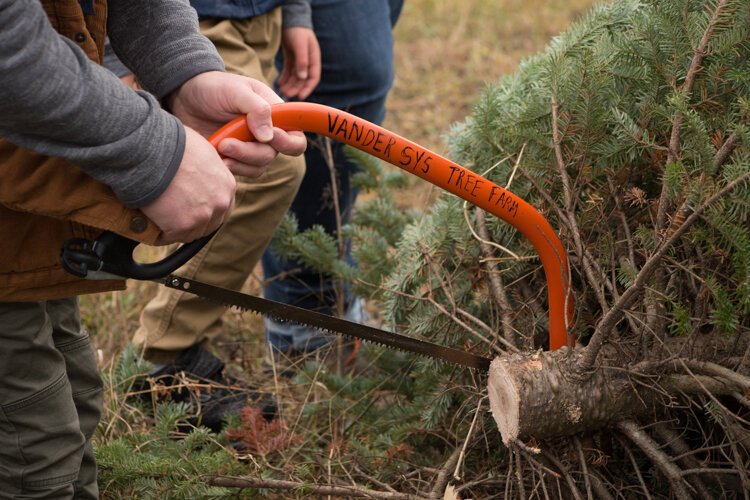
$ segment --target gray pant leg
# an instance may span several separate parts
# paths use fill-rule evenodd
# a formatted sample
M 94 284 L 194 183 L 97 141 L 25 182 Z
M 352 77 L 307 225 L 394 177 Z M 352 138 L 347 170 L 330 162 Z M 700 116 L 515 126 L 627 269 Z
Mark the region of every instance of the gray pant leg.
M 75 484 L 76 498 L 85 499 L 98 499 L 96 463 L 91 440 L 101 417 L 103 402 L 103 385 L 88 335 L 81 330 L 77 300 L 48 301 L 47 311 L 52 321 L 54 342 L 56 347 L 63 355 L 65 359 L 67 376 L 71 386 L 73 399 L 77 411 L 80 429 L 86 440 L 83 456 L 78 478 Z
M 97 498 L 95 467 L 87 438 L 93 431 L 99 417 L 101 383 L 86 335 L 80 332 L 76 298 L 46 302 L 0 303 L 0 498 Z

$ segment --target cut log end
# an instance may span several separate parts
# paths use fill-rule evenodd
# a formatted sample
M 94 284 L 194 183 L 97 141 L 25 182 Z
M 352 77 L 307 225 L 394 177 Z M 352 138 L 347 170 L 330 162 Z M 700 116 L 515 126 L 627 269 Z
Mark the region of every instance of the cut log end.
M 495 358 L 492 362 L 489 370 L 488 383 L 488 393 L 491 413 L 496 422 L 504 444 L 508 446 L 518 438 L 519 430 L 519 416 L 520 394 L 514 379 L 508 369 L 508 365 L 500 358 Z
M 563 349 L 551 352 L 532 352 L 509 354 L 497 357 L 491 363 L 488 375 L 488 397 L 492 414 L 505 445 L 509 446 L 517 441 L 530 439 L 543 440 L 601 428 L 619 420 L 644 412 L 653 407 L 651 399 L 658 396 L 658 392 L 636 392 L 631 383 L 616 370 L 599 370 L 582 378 L 575 370 L 582 353 Z

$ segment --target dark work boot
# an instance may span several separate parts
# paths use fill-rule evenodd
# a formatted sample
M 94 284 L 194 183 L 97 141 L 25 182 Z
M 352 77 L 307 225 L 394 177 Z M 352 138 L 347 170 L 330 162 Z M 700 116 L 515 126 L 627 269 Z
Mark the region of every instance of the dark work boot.
M 274 419 L 277 409 L 276 399 L 270 394 L 259 392 L 254 388 L 235 378 L 224 374 L 224 363 L 197 343 L 184 351 L 174 363 L 156 366 L 148 375 L 144 396 L 160 400 L 169 400 L 179 402 L 189 402 L 193 416 L 188 419 L 190 424 L 205 426 L 218 433 L 230 415 L 238 415 L 245 406 L 260 408 L 263 416 L 268 422 Z

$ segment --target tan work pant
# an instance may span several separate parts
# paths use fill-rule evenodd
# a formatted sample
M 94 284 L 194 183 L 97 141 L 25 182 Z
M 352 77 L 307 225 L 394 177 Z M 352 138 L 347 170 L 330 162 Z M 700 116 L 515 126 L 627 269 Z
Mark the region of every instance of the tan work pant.
M 238 178 L 235 210 L 216 235 L 197 256 L 176 273 L 180 275 L 232 289 L 240 289 L 253 270 L 294 198 L 304 174 L 304 158 L 300 157 L 279 156 L 259 179 Z M 144 356 L 155 362 L 173 361 L 179 352 L 197 343 L 215 337 L 221 330 L 224 307 L 199 299 L 192 295 L 160 287 L 156 297 L 148 303 L 141 314 L 140 325 L 133 338 L 133 343 L 144 349 Z M 281 12 L 278 8 L 270 13 L 247 20 L 230 20 L 210 19 L 201 21 L 201 30 L 215 45 L 225 62 L 227 71 L 252 77 L 271 85 L 276 74 L 274 59 L 280 45 L 281 27 Z

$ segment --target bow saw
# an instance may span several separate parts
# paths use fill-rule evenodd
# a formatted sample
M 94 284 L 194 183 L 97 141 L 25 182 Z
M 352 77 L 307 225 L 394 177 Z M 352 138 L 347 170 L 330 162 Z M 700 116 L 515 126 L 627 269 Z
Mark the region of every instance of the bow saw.
M 493 214 L 518 229 L 532 244 L 540 257 L 548 287 L 550 349 L 554 350 L 569 344 L 568 326 L 573 314 L 573 305 L 569 287 L 569 269 L 565 250 L 549 223 L 534 207 L 514 194 L 476 173 L 386 129 L 343 111 L 314 103 L 283 103 L 272 106 L 273 126 L 286 130 L 298 130 L 319 134 L 352 146 L 419 177 Z M 489 369 L 490 359 L 484 356 L 352 322 L 308 310 L 177 276 L 172 273 L 194 256 L 209 240 L 213 234 L 184 245 L 160 261 L 146 264 L 134 261 L 132 253 L 139 242 L 106 231 L 95 240 L 74 239 L 66 242 L 61 252 L 61 260 L 64 268 L 77 276 L 90 279 L 111 279 L 126 278 L 152 281 L 226 305 L 253 311 L 279 319 L 305 324 L 327 332 L 337 333 L 485 371 Z M 253 141 L 244 115 L 228 123 L 208 139 L 215 148 L 223 139 L 234 138 L 244 141 Z

